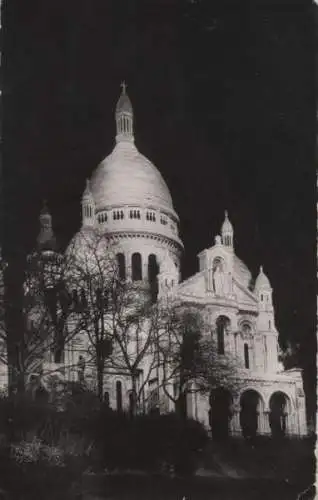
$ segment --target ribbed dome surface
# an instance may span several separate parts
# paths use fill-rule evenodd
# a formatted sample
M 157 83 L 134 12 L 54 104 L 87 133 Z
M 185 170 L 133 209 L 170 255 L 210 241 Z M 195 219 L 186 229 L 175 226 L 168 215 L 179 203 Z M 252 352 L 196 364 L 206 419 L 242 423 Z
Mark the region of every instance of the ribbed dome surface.
M 125 205 L 138 206 L 146 206 L 163 209 L 167 210 L 175 214 L 173 207 L 172 199 L 168 188 L 158 169 L 144 156 L 138 151 L 134 143 L 124 142 L 118 142 L 111 154 L 105 158 L 97 168 L 92 177 L 91 182 L 91 189 L 97 210 L 112 206 L 121 206 Z

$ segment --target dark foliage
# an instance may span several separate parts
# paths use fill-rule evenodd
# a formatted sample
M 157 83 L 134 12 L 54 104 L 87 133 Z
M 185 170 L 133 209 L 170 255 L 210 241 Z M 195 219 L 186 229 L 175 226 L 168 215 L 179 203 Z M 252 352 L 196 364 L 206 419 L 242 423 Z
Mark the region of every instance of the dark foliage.
M 97 438 L 100 445 L 101 460 L 104 467 L 110 470 L 117 469 L 134 469 L 152 472 L 169 471 L 172 466 L 178 475 L 190 475 L 195 471 L 200 452 L 205 446 L 207 442 L 207 434 L 201 424 L 193 420 L 179 418 L 176 414 L 158 415 L 139 415 L 132 419 L 125 414 L 118 414 L 105 410 L 100 414 L 98 424 L 96 428 Z
M 41 498 L 42 499 L 62 499 L 70 498 L 70 490 L 73 484 L 78 478 L 77 468 L 68 462 L 65 467 L 55 467 L 43 461 L 28 463 L 18 463 L 11 458 L 9 448 L 0 448 L 0 468 L 1 472 L 0 487 L 10 495 L 9 498 L 28 500 Z

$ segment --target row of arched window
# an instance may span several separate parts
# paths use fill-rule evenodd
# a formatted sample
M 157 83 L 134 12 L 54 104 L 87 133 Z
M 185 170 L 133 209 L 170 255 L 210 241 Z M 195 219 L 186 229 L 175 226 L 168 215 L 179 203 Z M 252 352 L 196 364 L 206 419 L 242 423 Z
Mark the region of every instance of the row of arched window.
M 105 213 L 98 214 L 98 222 L 101 223 L 107 222 L 108 216 L 107 218 L 107 213 L 103 212 Z
M 87 217 L 92 217 L 93 215 L 93 213 L 92 206 L 88 205 L 84 205 L 84 209 L 83 207 L 84 212 L 84 216 Z
M 137 252 L 132 254 L 131 259 L 131 276 L 133 281 L 140 281 L 143 279 L 142 264 L 142 257 L 140 253 Z M 150 284 L 155 283 L 156 279 L 159 269 L 156 257 L 153 253 L 148 256 L 148 280 Z M 118 253 L 116 256 L 118 267 L 119 278 L 122 280 L 126 280 L 126 259 L 124 253 Z
M 154 301 L 157 296 L 157 277 L 159 270 L 156 257 L 153 253 L 148 256 L 148 281 L 150 285 Z M 75 312 L 80 312 L 86 309 L 88 304 L 84 289 L 79 290 L 73 289 L 71 296 L 71 303 Z M 132 281 L 140 281 L 143 279 L 142 260 L 141 254 L 136 252 L 131 257 L 131 263 Z M 116 255 L 119 277 L 120 280 L 126 280 L 126 261 L 124 253 L 119 253 Z M 103 293 L 102 289 L 97 289 L 96 294 L 96 302 L 103 308 L 107 300 L 107 293 Z
M 120 220 L 124 219 L 124 214 L 123 210 L 115 210 L 117 211 L 113 211 L 113 220 Z
M 161 224 L 166 225 L 168 224 L 167 218 L 166 217 L 161 215 L 160 220 Z
M 129 133 L 127 134 L 132 134 L 132 123 L 131 119 L 126 116 L 121 116 L 119 120 L 117 122 L 117 128 L 120 134 L 121 133 L 125 133 L 123 134 Z
M 225 235 L 223 238 L 224 245 L 227 246 L 231 246 L 232 244 L 232 236 L 228 235 Z
M 114 210 L 112 213 L 112 220 L 122 220 L 125 218 L 125 214 L 123 210 Z M 130 209 L 128 215 L 130 219 L 136 219 L 141 220 L 141 213 L 139 209 Z M 156 222 L 156 213 L 151 211 L 146 211 L 146 220 L 152 222 Z M 108 218 L 107 214 L 108 213 L 105 212 L 98 214 L 97 219 L 99 223 L 107 222 Z M 93 215 L 92 207 L 88 205 L 84 207 L 84 217 L 92 217 Z M 160 223 L 163 225 L 167 225 L 168 221 L 167 217 L 163 215 L 160 215 Z M 171 224 L 171 228 L 173 232 L 177 231 L 175 225 Z
M 153 212 L 147 211 L 146 214 L 146 220 L 149 221 L 156 222 L 156 217 L 155 212 Z
M 130 218 L 133 219 L 139 219 L 139 220 L 141 219 L 140 210 L 130 210 L 129 215 Z

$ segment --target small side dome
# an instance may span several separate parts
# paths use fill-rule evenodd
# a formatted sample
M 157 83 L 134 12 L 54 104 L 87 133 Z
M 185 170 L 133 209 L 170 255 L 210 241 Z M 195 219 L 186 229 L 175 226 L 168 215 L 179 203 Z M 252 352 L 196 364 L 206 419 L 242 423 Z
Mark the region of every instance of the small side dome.
M 271 286 L 268 278 L 264 272 L 262 266 L 260 266 L 260 271 L 255 283 L 255 291 L 264 290 L 264 289 L 271 290 Z
M 40 230 L 39 234 L 37 238 L 37 247 L 39 251 L 57 251 L 57 244 L 55 236 L 52 227 L 52 218 L 50 213 L 48 209 L 46 201 L 45 200 L 39 216 L 40 224 Z

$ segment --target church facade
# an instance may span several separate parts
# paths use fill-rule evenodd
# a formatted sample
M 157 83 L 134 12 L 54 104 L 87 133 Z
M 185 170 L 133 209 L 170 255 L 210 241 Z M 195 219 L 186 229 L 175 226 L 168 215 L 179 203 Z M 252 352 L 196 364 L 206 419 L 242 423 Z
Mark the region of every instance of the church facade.
M 104 238 L 110 248 L 114 247 L 120 262 L 122 275 L 133 282 L 152 281 L 156 279 L 158 287 L 158 300 L 172 296 L 188 307 L 197 306 L 204 312 L 215 340 L 219 357 L 231 353 L 238 362 L 237 371 L 241 388 L 233 393 L 225 388 L 211 388 L 210 394 L 204 395 L 194 392 L 188 395 L 187 408 L 188 414 L 201 422 L 214 433 L 227 432 L 233 435 L 245 435 L 252 431 L 262 435 L 281 434 L 303 436 L 307 434 L 304 391 L 303 393 L 301 371 L 297 369 L 285 371 L 279 361 L 278 333 L 275 326 L 275 313 L 272 300 L 273 292 L 269 279 L 261 266 L 254 286 L 251 286 L 252 278 L 249 268 L 236 256 L 234 242 L 234 228 L 226 211 L 220 231 L 211 247 L 202 250 L 198 256 L 198 272 L 182 282 L 180 262 L 184 249 L 179 233 L 179 220 L 168 188 L 158 169 L 138 151 L 134 141 L 133 108 L 124 85 L 115 110 L 116 132 L 116 143 L 112 152 L 101 163 L 87 182 L 82 199 L 82 227 L 70 244 L 80 249 L 91 233 L 96 231 Z M 128 407 L 131 388 L 127 376 L 114 373 L 111 377 L 105 375 L 105 387 L 111 408 Z M 79 355 L 81 364 L 86 356 L 85 349 L 76 350 L 70 346 L 64 362 L 77 363 Z M 151 379 L 146 389 L 151 389 Z

